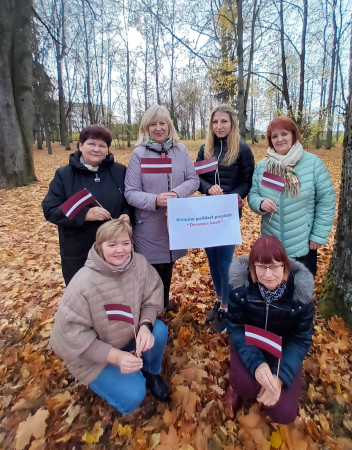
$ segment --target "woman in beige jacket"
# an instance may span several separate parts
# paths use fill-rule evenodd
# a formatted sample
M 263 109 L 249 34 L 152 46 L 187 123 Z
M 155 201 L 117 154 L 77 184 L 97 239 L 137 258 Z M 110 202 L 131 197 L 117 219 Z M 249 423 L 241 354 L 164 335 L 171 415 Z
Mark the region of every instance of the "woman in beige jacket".
M 162 358 L 167 341 L 168 328 L 156 318 L 163 311 L 163 284 L 156 271 L 147 261 L 145 257 L 132 251 L 132 229 L 124 220 L 112 220 L 101 226 L 97 231 L 96 242 L 90 251 L 84 267 L 78 271 L 67 287 L 59 306 L 50 341 L 51 347 L 64 361 L 72 374 L 123 414 L 130 413 L 138 407 L 144 398 L 146 385 L 158 400 L 167 401 L 169 397 L 167 387 L 160 375 Z M 135 350 L 135 355 L 130 352 Z

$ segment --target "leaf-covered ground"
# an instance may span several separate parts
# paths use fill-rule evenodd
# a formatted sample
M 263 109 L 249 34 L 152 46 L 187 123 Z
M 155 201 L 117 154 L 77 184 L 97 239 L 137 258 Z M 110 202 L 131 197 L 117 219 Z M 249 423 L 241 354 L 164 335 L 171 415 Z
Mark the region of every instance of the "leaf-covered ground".
M 34 150 L 36 173 L 39 181 L 28 187 L 0 192 L 0 284 L 0 449 L 31 450 L 56 449 L 221 450 L 251 450 L 277 448 L 284 450 L 352 450 L 351 399 L 352 335 L 339 318 L 325 321 L 317 314 L 313 347 L 304 364 L 305 373 L 299 416 L 293 426 L 278 426 L 270 422 L 256 407 L 245 402 L 236 415 L 222 402 L 228 382 L 229 351 L 227 335 L 211 335 L 209 326 L 205 322 L 205 314 L 214 301 L 214 291 L 204 250 L 193 250 L 176 264 L 171 291 L 179 306 L 180 313 L 163 317 L 169 326 L 169 341 L 165 354 L 163 372 L 170 386 L 172 400 L 169 405 L 159 404 L 148 394 L 138 411 L 123 417 L 90 390 L 77 383 L 64 367 L 61 360 L 47 347 L 56 309 L 64 288 L 60 265 L 57 228 L 43 219 L 41 203 L 56 169 L 68 162 L 68 153 L 55 143 L 51 157 L 44 151 Z M 236 247 L 236 255 L 246 254 L 259 234 L 259 219 L 246 205 L 241 222 L 243 245 Z M 338 195 L 340 180 L 342 148 L 336 148 L 330 151 L 314 151 L 326 163 Z M 319 271 L 316 279 L 317 293 L 328 266 L 333 244 L 332 234 L 327 245 L 319 253 Z M 131 149 L 113 149 L 115 158 L 124 164 L 128 163 Z M 266 155 L 263 144 L 251 146 L 257 162 Z M 200 143 L 186 142 L 194 159 Z

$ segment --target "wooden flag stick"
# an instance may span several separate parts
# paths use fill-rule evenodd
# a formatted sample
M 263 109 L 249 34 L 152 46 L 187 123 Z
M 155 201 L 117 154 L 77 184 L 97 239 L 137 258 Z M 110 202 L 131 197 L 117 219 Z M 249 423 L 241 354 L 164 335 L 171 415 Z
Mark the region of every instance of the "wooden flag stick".
M 137 352 L 137 337 L 136 332 L 134 324 L 133 327 L 134 333 L 136 344 L 136 351 L 135 353 L 137 357 L 141 357 L 141 355 L 138 355 Z
M 170 178 L 170 193 L 172 190 L 172 184 L 173 186 L 172 179 L 172 173 L 171 171 Z
M 98 202 L 99 201 L 95 199 L 95 201 L 100 207 L 104 209 L 102 205 Z M 109 212 L 109 216 L 112 221 L 112 218 Z
M 217 168 L 217 172 L 218 178 L 219 186 L 221 189 L 220 180 L 219 171 Z
M 275 206 L 277 205 L 281 194 L 281 190 L 279 193 L 279 195 L 276 201 Z M 269 224 L 271 220 L 274 212 L 272 212 L 270 217 L 269 222 Z
M 277 377 L 277 379 L 279 374 L 280 362 L 282 360 L 279 359 L 277 371 L 277 376 L 276 374 Z M 278 382 L 278 388 L 279 386 L 279 380 Z

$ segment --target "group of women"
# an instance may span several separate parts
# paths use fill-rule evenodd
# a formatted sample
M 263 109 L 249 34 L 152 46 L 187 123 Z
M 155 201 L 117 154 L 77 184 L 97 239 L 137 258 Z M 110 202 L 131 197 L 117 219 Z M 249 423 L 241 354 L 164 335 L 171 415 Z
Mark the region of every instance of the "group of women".
M 168 112 L 162 105 L 148 108 L 142 119 L 138 140 L 127 167 L 115 162 L 109 150 L 112 141 L 110 133 L 103 126 L 93 125 L 81 131 L 77 151 L 71 155 L 69 165 L 58 169 L 43 202 L 45 218 L 58 226 L 63 276 L 67 287 L 58 309 L 50 343 L 55 352 L 63 358 L 72 374 L 124 414 L 138 408 L 145 395 L 146 386 L 159 401 L 167 401 L 169 397 L 167 385 L 160 375 L 162 358 L 167 341 L 167 327 L 158 318 L 165 308 L 176 308 L 168 302 L 174 261 L 187 254 L 187 250 L 170 251 L 167 221 L 167 199 L 172 198 L 187 198 L 198 190 L 205 195 L 238 194 L 240 214 L 246 195 L 251 209 L 261 216 L 261 237 L 255 242 L 249 255 L 233 259 L 235 246 L 205 248 L 217 297 L 205 320 L 213 322 L 213 332 L 229 332 L 231 350 L 230 389 L 232 406 L 237 409 L 239 397 L 256 398 L 275 422 L 288 423 L 297 415 L 302 373 L 302 364 L 311 344 L 314 310 L 312 300 L 317 263 L 317 249 L 325 244 L 333 223 L 335 204 L 334 192 L 329 174 L 318 156 L 303 151 L 297 126 L 290 118 L 277 118 L 270 122 L 267 132 L 268 157 L 258 163 L 254 170 L 254 157 L 247 144 L 240 140 L 237 118 L 231 106 L 219 105 L 211 114 L 206 142 L 199 150 L 197 162 L 215 156 L 218 161 L 218 172 L 213 171 L 197 176 L 187 148 L 180 142 Z M 280 335 L 283 343 L 281 364 L 267 352 L 245 342 L 244 325 L 252 325 Z M 67 218 L 59 206 L 85 187 L 98 202 L 84 208 L 72 219 Z M 172 175 L 141 173 L 141 158 L 172 158 Z M 286 178 L 282 194 L 262 184 L 263 172 Z

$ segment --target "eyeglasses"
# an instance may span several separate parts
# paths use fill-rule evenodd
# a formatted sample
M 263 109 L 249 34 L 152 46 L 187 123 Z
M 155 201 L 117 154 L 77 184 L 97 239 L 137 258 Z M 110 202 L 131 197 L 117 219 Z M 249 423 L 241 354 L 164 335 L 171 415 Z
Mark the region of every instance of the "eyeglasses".
M 277 265 L 271 265 L 267 266 L 259 264 L 255 264 L 256 269 L 258 274 L 260 275 L 264 275 L 268 269 L 275 275 L 279 274 L 280 273 L 283 266 L 284 266 L 283 264 Z

